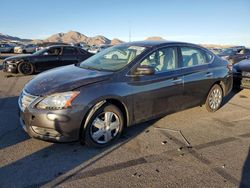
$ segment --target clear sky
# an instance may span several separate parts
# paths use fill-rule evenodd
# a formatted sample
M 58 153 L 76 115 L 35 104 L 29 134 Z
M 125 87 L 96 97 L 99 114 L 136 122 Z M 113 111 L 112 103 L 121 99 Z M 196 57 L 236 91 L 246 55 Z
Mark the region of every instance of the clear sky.
M 131 40 L 142 40 L 149 36 L 160 36 L 168 40 L 186 41 L 196 43 L 203 43 L 245 45 L 250 46 L 250 0 L 0 0 L 0 33 L 11 35 L 23 38 L 43 39 L 53 34 L 60 32 L 67 32 L 71 30 L 78 31 L 88 36 L 103 35 L 109 38 L 119 38 L 125 41 L 129 41 L 129 28 L 131 28 Z

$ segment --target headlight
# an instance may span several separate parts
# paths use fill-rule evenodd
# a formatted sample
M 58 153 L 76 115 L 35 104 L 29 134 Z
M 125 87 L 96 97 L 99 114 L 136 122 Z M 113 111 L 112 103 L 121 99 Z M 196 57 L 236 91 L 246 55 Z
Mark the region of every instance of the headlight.
M 70 106 L 71 106 L 71 102 L 81 93 L 77 91 L 69 91 L 71 92 L 67 92 L 50 95 L 41 100 L 36 106 L 36 108 L 40 109 L 57 110 L 64 109 Z

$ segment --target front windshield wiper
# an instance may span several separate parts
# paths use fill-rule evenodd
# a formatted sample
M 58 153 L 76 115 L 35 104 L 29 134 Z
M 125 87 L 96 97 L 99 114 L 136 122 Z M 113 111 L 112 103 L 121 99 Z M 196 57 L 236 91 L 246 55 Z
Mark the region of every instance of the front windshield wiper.
M 113 71 L 100 68 L 92 67 L 93 66 L 89 66 L 83 65 L 85 66 L 79 66 L 80 68 L 92 70 L 103 71 L 109 72 L 113 72 Z

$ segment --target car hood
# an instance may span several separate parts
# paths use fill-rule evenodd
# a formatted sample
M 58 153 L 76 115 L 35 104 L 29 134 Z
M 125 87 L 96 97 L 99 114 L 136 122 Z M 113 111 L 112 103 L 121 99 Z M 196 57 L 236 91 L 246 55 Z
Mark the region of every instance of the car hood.
M 247 71 L 245 72 L 250 72 L 250 59 L 245 59 L 247 60 L 243 60 L 238 63 L 234 64 L 234 70 L 235 68 L 238 72 Z
M 86 85 L 103 81 L 109 79 L 110 77 L 113 73 L 109 72 L 105 72 L 80 68 L 74 65 L 68 65 L 70 66 L 66 66 L 47 71 L 38 75 L 31 80 L 31 81 L 26 84 L 24 90 L 30 94 L 33 95 L 40 96 L 44 96 L 55 93 L 62 92 L 70 91 L 80 87 Z
M 26 54 L 22 55 L 18 55 L 6 58 L 4 61 L 18 60 L 20 59 L 27 58 L 31 57 L 33 55 L 31 54 Z

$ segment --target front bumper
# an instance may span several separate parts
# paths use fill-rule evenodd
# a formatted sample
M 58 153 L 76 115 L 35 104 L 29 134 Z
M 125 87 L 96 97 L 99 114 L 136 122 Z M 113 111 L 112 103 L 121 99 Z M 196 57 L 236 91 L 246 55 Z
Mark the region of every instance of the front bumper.
M 3 62 L 3 72 L 13 73 L 17 73 L 17 66 L 14 64 L 8 64 L 7 62 Z
M 67 142 L 79 140 L 80 129 L 81 127 L 83 116 L 82 112 L 83 110 L 82 108 L 77 106 L 62 110 L 49 111 L 47 110 L 39 110 L 31 107 L 27 107 L 24 111 L 22 111 L 19 104 L 19 111 L 20 123 L 22 127 L 28 134 L 31 137 L 47 141 L 58 142 Z

